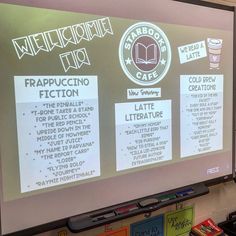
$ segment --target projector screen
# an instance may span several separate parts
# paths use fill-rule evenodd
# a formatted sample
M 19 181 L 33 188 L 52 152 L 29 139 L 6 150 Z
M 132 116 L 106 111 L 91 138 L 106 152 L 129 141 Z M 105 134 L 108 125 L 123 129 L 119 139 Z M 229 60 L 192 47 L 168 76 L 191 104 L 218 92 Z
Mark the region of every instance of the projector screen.
M 2 234 L 7 234 L 79 214 L 187 185 L 225 176 L 232 173 L 233 55 L 233 12 L 167 0 L 125 1 L 101 0 L 74 1 L 70 0 L 26 1 L 1 1 L 0 8 L 1 50 L 0 59 L 1 75 L 0 98 L 1 202 L 1 224 Z

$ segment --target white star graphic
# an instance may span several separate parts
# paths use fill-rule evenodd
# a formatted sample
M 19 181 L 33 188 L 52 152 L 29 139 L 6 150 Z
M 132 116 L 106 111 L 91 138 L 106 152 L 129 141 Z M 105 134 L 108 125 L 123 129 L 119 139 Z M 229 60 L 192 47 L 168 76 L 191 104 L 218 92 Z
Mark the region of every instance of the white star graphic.
M 126 65 L 131 64 L 131 59 L 129 57 L 125 60 L 126 64 Z
M 162 65 L 165 65 L 166 63 L 166 61 L 167 60 L 163 59 L 160 61 Z

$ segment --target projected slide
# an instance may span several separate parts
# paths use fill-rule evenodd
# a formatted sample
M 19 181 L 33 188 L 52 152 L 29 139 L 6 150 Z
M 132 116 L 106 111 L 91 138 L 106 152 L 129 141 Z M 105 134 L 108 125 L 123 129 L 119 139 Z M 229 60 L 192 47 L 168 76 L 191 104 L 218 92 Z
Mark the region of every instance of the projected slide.
M 169 160 L 172 158 L 171 119 L 171 100 L 165 101 L 154 101 L 138 103 L 127 103 L 115 104 L 116 118 L 116 157 L 117 169 L 118 171 L 136 167 L 160 162 Z
M 200 178 L 208 177 L 208 168 L 217 167 L 221 172 L 228 173 L 230 169 L 229 159 L 232 118 L 232 95 L 232 31 L 221 27 L 190 22 L 172 22 L 165 13 L 162 20 L 158 19 L 159 14 L 144 20 L 143 13 L 138 16 L 117 15 L 116 11 L 103 14 L 96 12 L 71 12 L 6 4 L 1 4 L 0 13 L 2 31 L 1 42 L 2 52 L 0 56 L 1 75 L 0 97 L 1 117 L 0 127 L 1 157 L 4 201 L 10 201 L 38 194 L 71 187 L 83 189 L 91 185 L 96 186 L 111 181 L 124 183 L 124 178 L 136 176 L 143 176 L 166 174 L 157 178 L 169 178 L 172 185 L 176 172 L 183 174 L 187 165 L 198 166 L 197 173 L 201 173 Z M 201 165 L 203 162 L 207 164 L 204 170 Z
M 233 61 L 234 11 L 185 3 L 180 1 L 152 0 L 147 2 L 143 1 L 111 1 L 84 0 L 70 1 L 63 0 L 57 1 L 6 0 L 0 6 L 0 66 L 1 70 L 0 85 L 0 183 L 1 233 L 7 235 L 23 230 L 79 214 L 83 214 L 173 189 L 226 176 L 232 174 L 233 131 Z M 47 217 L 42 217 L 34 212 L 42 212 Z
M 223 148 L 223 80 L 223 75 L 180 75 L 181 85 L 181 158 L 206 152 L 219 150 Z
M 98 100 L 97 77 L 93 76 L 15 76 L 15 86 L 18 135 L 21 192 L 25 192 L 79 180 L 91 178 L 100 175 L 99 127 L 98 108 Z

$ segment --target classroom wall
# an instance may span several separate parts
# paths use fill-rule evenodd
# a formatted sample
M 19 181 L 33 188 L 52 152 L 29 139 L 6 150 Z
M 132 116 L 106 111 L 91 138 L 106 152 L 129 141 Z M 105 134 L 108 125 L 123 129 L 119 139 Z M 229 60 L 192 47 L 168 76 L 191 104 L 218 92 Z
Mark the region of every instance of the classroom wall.
M 194 206 L 195 212 L 195 224 L 196 224 L 210 217 L 216 222 L 218 223 L 225 220 L 227 215 L 231 212 L 236 210 L 236 184 L 233 181 L 225 183 L 219 184 L 210 188 L 210 193 L 204 196 L 199 197 L 182 203 L 177 205 L 172 205 L 159 210 L 154 212 L 150 216 L 144 215 L 140 215 L 133 217 L 107 225 L 103 226 L 87 231 L 81 233 L 75 234 L 70 233 L 67 228 L 62 228 L 39 234 L 37 236 L 70 236 L 74 235 L 83 236 L 95 236 L 102 233 L 107 230 L 128 226 L 133 223 L 144 219 L 150 217 L 162 214 L 167 212 L 176 210 L 178 208 L 189 206 Z M 231 0 L 209 0 L 209 2 L 215 2 L 228 5 L 235 5 L 235 1 Z
M 186 206 L 194 206 L 195 212 L 194 223 L 196 224 L 210 217 L 217 223 L 224 221 L 229 213 L 236 210 L 236 184 L 232 181 L 213 186 L 209 188 L 210 192 L 209 194 L 192 199 L 176 205 L 172 205 L 159 210 L 152 213 L 150 217 L 162 214 L 167 212 L 176 210 Z M 134 217 L 129 218 L 107 225 L 103 226 L 90 230 L 81 233 L 75 234 L 70 233 L 67 228 L 62 228 L 48 232 L 37 235 L 39 236 L 70 236 L 74 235 L 83 236 L 95 236 L 111 229 L 115 230 L 121 227 L 129 226 L 131 224 L 144 219 L 148 217 L 147 215 L 139 215 Z
M 177 205 L 172 205 L 159 210 L 152 213 L 150 217 L 174 210 L 178 208 L 186 206 L 193 205 L 195 210 L 195 224 L 196 224 L 210 217 L 217 223 L 224 221 L 229 213 L 236 210 L 236 184 L 233 181 L 229 182 L 220 184 L 210 187 L 210 193 L 206 195 L 187 201 Z M 107 230 L 112 229 L 116 229 L 124 226 L 128 226 L 133 223 L 142 220 L 146 218 L 145 215 L 141 215 L 133 217 L 127 219 L 104 226 L 96 228 L 95 229 L 76 234 L 70 233 L 67 228 L 62 228 L 48 232 L 37 235 L 40 236 L 55 236 L 53 235 L 62 236 L 72 235 L 85 236 L 89 236 L 96 235 L 102 233 Z M 236 6 L 236 0 L 208 0 L 208 2 L 212 2 L 230 6 Z

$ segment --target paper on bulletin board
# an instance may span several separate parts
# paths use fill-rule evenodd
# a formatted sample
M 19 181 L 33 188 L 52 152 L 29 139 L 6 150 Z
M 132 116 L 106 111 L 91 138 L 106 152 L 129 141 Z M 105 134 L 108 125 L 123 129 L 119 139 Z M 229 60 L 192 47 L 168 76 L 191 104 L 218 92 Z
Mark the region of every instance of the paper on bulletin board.
M 129 235 L 128 228 L 129 227 L 123 227 L 121 228 L 116 230 L 112 230 L 108 232 L 105 232 L 101 234 L 97 235 L 98 236 L 127 236 Z
M 153 235 L 158 236 L 164 236 L 164 217 L 163 215 L 159 215 L 159 216 L 152 217 L 148 219 L 143 220 L 135 223 L 131 224 L 130 229 L 131 227 L 131 236 L 153 236 Z
M 191 230 L 191 228 L 193 224 L 194 214 L 194 210 L 193 206 L 183 207 L 185 208 L 178 210 L 169 212 L 165 214 L 165 236 L 173 236 L 173 235 L 177 236 L 181 236 L 188 235 Z

